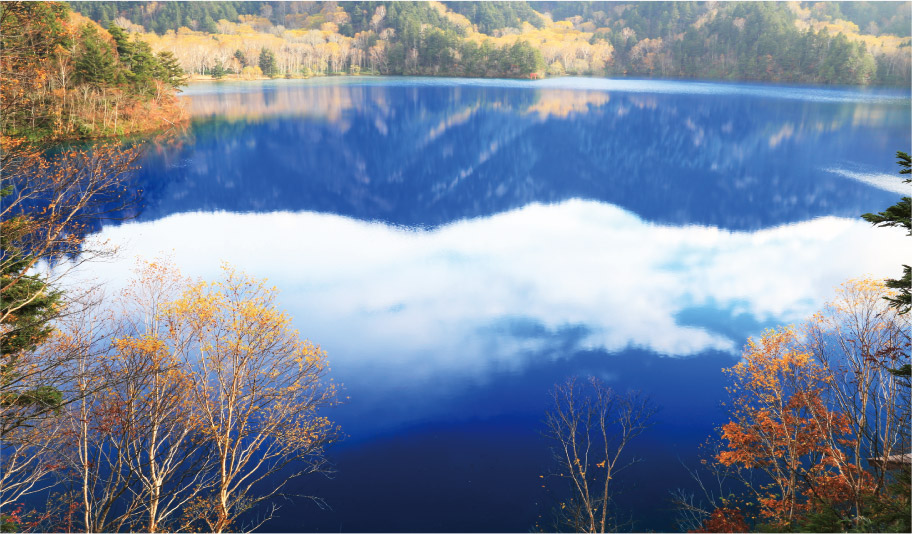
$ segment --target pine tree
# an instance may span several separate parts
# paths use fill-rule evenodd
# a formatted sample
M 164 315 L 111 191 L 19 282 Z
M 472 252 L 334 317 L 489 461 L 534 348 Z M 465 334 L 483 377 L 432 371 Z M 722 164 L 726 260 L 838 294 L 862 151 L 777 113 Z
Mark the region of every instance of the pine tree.
M 83 49 L 76 59 L 75 64 L 77 78 L 82 82 L 99 87 L 107 86 L 114 82 L 117 76 L 117 71 L 114 56 L 110 47 L 99 35 L 95 28 L 90 25 L 85 25 L 82 30 L 82 39 Z
M 259 57 L 259 66 L 264 75 L 272 78 L 278 74 L 278 70 L 275 56 L 272 51 L 264 47 L 261 51 Z
M 884 211 L 876 214 L 868 213 L 861 216 L 865 220 L 879 227 L 901 227 L 906 229 L 907 235 L 912 236 L 912 199 L 907 196 Z M 899 290 L 896 297 L 884 297 L 902 314 L 907 314 L 912 308 L 912 266 L 903 264 L 903 276 L 898 279 L 886 279 L 885 283 L 888 288 Z M 912 159 L 908 153 L 897 151 L 897 163 L 901 166 L 900 175 L 912 175 Z M 912 368 L 907 364 L 897 369 L 890 370 L 895 374 L 908 377 L 912 376 Z M 903 183 L 912 183 L 912 179 L 905 179 Z
M 226 72 L 225 68 L 220 61 L 217 61 L 215 65 L 210 69 L 211 76 L 215 79 L 220 79 L 225 76 Z
M 168 51 L 160 51 L 156 58 L 158 63 L 159 73 L 156 77 L 176 89 L 180 86 L 186 84 L 187 78 L 186 73 L 180 65 L 179 62 L 172 52 Z
M 57 314 L 63 293 L 53 289 L 37 274 L 27 274 L 34 258 L 24 250 L 22 240 L 30 230 L 30 219 L 23 214 L 4 221 L 0 230 L 0 315 L 3 319 L 3 328 L 0 334 L 0 406 L 14 410 L 2 409 L 4 416 L 0 423 L 0 435 L 24 422 L 33 408 L 40 410 L 58 407 L 63 399 L 60 391 L 52 387 L 44 386 L 24 390 L 16 386 L 20 379 L 19 361 L 24 353 L 34 350 L 48 338 L 54 330 L 49 321 Z M 9 186 L 0 191 L 0 198 L 9 196 L 13 191 L 13 187 Z
M 239 49 L 235 52 L 234 56 L 238 61 L 240 65 L 241 69 L 249 65 L 248 64 L 246 57 L 243 52 Z
M 867 221 L 879 227 L 901 227 L 906 229 L 909 236 L 912 236 L 912 199 L 903 196 L 900 201 L 881 212 L 877 214 L 868 213 L 861 216 Z M 901 313 L 908 313 L 912 307 L 912 293 L 910 293 L 910 285 L 912 285 L 912 268 L 908 265 L 904 265 L 904 276 L 899 279 L 890 279 L 886 281 L 888 287 L 900 290 L 896 298 L 888 298 Z M 907 153 L 898 150 L 896 155 L 898 164 L 903 168 L 899 171 L 901 175 L 912 174 L 912 161 Z M 905 179 L 904 183 L 911 183 L 912 179 Z

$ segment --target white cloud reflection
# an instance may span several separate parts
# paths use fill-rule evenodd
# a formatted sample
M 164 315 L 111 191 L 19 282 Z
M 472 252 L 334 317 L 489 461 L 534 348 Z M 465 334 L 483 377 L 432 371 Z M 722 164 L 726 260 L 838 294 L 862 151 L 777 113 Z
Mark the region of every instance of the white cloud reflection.
M 737 351 L 743 341 L 678 318 L 683 311 L 710 308 L 736 315 L 749 314 L 755 323 L 799 321 L 815 311 L 842 280 L 867 274 L 880 278 L 895 275 L 901 262 L 910 263 L 901 230 L 874 229 L 866 222 L 829 217 L 751 233 L 700 227 L 674 227 L 651 224 L 620 208 L 595 202 L 575 200 L 553 205 L 536 204 L 495 216 L 458 222 L 432 231 L 417 231 L 318 213 L 184 213 L 153 221 L 106 228 L 99 236 L 124 246 L 117 262 L 90 265 L 91 275 L 116 287 L 126 282 L 136 255 L 152 258 L 168 251 L 185 274 L 214 278 L 223 259 L 258 277 L 266 277 L 281 289 L 280 302 L 294 317 L 300 332 L 327 350 L 334 369 L 348 383 L 395 375 L 396 381 L 437 378 L 446 375 L 481 375 L 486 368 L 520 366 L 532 355 L 566 350 L 568 339 L 572 346 L 619 350 L 633 346 L 673 356 L 686 356 L 710 349 Z
M 890 174 L 870 172 L 858 172 L 841 168 L 830 168 L 826 171 L 879 188 L 883 190 L 907 196 L 912 193 L 912 187 L 905 183 L 902 177 L 897 174 Z

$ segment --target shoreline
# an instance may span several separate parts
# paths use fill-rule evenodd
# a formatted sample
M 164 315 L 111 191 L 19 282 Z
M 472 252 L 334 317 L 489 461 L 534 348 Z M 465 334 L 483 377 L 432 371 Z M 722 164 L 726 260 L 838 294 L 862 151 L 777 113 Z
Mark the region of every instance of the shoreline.
M 571 76 L 503 77 L 444 75 L 373 74 L 369 73 L 349 74 L 344 72 L 330 75 L 292 76 L 279 76 L 275 77 L 261 76 L 254 77 L 229 74 L 217 79 L 209 75 L 189 75 L 186 87 L 192 84 L 200 84 L 224 82 L 257 82 L 279 80 L 299 80 L 341 78 L 427 78 L 478 80 L 493 80 L 536 81 L 580 78 L 598 80 L 622 80 L 684 82 L 701 83 L 726 83 L 825 89 L 851 88 L 856 89 L 904 89 L 912 91 L 912 87 L 901 84 L 879 84 L 853 85 L 806 83 L 794 81 L 781 81 L 727 78 L 671 77 L 644 77 L 620 75 L 610 76 L 583 75 Z

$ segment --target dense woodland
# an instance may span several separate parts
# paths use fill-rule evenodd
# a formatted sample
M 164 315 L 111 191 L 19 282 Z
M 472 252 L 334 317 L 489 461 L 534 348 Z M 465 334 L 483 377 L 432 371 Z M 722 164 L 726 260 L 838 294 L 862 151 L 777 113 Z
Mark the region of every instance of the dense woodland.
M 129 32 L 142 34 L 155 50 L 171 51 L 189 74 L 211 76 L 300 76 L 360 73 L 502 77 L 532 77 L 565 75 L 671 77 L 860 85 L 910 83 L 910 4 L 906 2 L 721 2 L 339 2 L 169 2 L 149 4 L 137 2 L 73 2 L 74 8 L 104 26 L 115 24 Z
M 2 14 L 3 47 L 2 60 L 2 135 L 37 140 L 46 138 L 95 137 L 157 129 L 182 119 L 174 91 L 185 81 L 184 74 L 175 57 L 168 51 L 153 52 L 147 43 L 112 26 L 110 32 L 58 3 L 4 3 Z

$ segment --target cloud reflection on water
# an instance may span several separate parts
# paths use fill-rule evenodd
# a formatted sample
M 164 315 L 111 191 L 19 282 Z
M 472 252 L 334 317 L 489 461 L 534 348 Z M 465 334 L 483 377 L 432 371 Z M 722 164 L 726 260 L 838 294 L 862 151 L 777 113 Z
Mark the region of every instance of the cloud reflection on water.
M 125 245 L 119 262 L 92 265 L 92 276 L 122 284 L 136 255 L 150 258 L 173 249 L 173 259 L 187 275 L 214 277 L 220 261 L 228 261 L 270 281 L 281 289 L 280 303 L 294 316 L 298 329 L 328 351 L 336 376 L 344 382 L 390 387 L 447 376 L 481 380 L 490 365 L 520 368 L 532 353 L 556 356 L 587 348 L 617 351 L 634 347 L 678 358 L 711 350 L 738 351 L 746 336 L 758 332 L 716 328 L 729 317 L 748 331 L 760 325 L 799 321 L 817 309 L 833 287 L 850 277 L 895 275 L 898 265 L 910 262 L 900 231 L 875 229 L 863 221 L 827 217 L 750 233 L 696 226 L 674 227 L 649 223 L 617 207 L 590 201 L 573 200 L 551 205 L 535 204 L 493 216 L 457 222 L 434 230 L 415 230 L 314 212 L 241 214 L 223 212 L 176 214 L 160 220 L 105 228 L 100 237 Z

